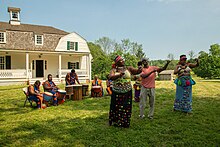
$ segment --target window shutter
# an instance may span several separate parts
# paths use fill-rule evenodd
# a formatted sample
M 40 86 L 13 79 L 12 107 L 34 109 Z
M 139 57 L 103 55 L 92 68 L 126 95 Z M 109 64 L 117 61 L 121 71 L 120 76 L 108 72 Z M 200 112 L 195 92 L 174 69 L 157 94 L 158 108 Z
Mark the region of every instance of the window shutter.
M 78 51 L 78 42 L 75 42 L 75 51 Z
M 11 69 L 11 56 L 6 56 L 6 69 Z
M 71 62 L 68 62 L 68 69 L 72 69 L 71 64 Z
M 70 41 L 67 41 L 67 50 L 70 50 Z
M 76 69 L 79 69 L 79 62 L 76 62 Z

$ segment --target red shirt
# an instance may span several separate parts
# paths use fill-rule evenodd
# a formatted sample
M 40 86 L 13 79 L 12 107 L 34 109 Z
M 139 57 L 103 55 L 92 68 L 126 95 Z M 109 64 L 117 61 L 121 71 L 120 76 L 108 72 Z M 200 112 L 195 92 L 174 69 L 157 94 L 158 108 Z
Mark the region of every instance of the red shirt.
M 146 88 L 155 88 L 155 82 L 156 72 L 154 72 L 151 74 L 146 78 L 142 78 L 142 80 L 141 85 L 145 87 Z M 141 75 L 142 75 L 145 74 L 143 75 L 147 74 L 156 69 L 157 71 L 159 68 L 155 66 L 150 66 L 147 68 L 143 68 L 142 71 Z

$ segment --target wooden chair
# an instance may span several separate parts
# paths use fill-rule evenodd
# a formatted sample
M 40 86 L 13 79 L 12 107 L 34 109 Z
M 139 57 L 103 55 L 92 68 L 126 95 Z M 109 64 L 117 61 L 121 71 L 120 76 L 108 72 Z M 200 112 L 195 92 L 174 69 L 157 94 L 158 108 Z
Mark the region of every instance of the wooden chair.
M 26 97 L 24 104 L 24 108 L 26 105 L 27 100 L 30 104 L 32 108 L 32 102 L 33 101 L 29 100 L 28 87 L 23 88 L 22 90 Z

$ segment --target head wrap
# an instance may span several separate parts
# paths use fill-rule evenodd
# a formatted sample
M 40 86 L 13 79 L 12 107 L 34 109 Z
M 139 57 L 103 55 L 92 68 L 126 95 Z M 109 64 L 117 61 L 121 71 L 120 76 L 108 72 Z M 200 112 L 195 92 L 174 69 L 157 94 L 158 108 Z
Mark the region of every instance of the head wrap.
M 114 60 L 114 63 L 112 64 L 112 68 L 115 68 L 117 63 L 121 60 L 123 60 L 123 58 L 121 56 L 117 55 Z
M 119 56 L 116 56 L 114 60 L 115 62 L 116 63 L 123 59 L 122 57 L 118 55 Z

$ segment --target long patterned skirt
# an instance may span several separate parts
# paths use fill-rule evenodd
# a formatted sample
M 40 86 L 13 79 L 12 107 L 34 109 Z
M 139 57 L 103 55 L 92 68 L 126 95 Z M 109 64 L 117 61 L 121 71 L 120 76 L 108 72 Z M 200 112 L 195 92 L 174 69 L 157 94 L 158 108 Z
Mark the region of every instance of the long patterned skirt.
M 177 84 L 176 89 L 176 97 L 174 103 L 174 110 L 178 110 L 183 112 L 187 112 L 187 113 L 192 111 L 192 85 L 188 86 L 178 86 Z
M 118 93 L 113 91 L 111 96 L 111 100 L 109 116 L 109 123 L 110 127 L 112 125 L 120 127 L 128 128 L 130 125 L 130 121 L 132 109 L 132 90 L 126 93 Z

